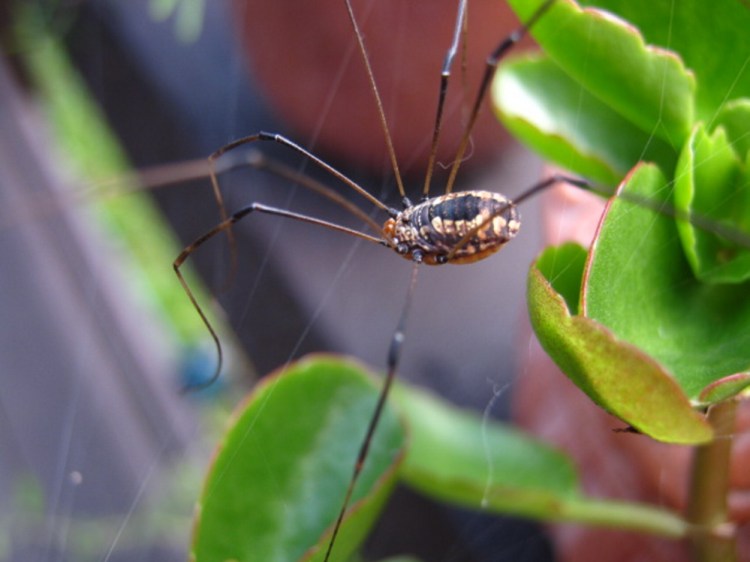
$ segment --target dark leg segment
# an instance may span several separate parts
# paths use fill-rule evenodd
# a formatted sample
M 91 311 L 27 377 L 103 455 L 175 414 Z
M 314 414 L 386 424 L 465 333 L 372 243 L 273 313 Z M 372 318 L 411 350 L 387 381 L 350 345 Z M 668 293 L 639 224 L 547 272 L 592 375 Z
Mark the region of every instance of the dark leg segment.
M 209 157 L 211 179 L 217 199 L 223 209 L 223 201 L 218 184 L 217 175 L 215 169 L 215 163 L 224 154 L 241 146 L 260 141 L 271 141 L 293 150 L 311 161 L 316 165 L 341 181 L 370 202 L 379 208 L 389 213 L 392 211 L 388 207 L 347 176 L 296 143 L 279 134 L 261 132 L 238 139 L 220 148 Z
M 323 562 L 328 562 L 347 509 L 350 503 L 353 492 L 367 457 L 371 443 L 398 368 L 403 343 L 405 339 L 406 324 L 416 283 L 418 269 L 422 259 L 420 254 L 414 253 L 414 263 L 404 306 L 396 329 L 390 343 L 387 359 L 387 373 L 372 417 L 369 424 L 358 455 L 356 459 L 352 476 L 340 511 L 334 526 L 325 557 Z
M 387 241 L 331 222 L 289 211 L 268 206 L 258 203 L 254 203 L 238 211 L 198 238 L 180 253 L 173 263 L 173 267 L 182 287 L 207 328 L 215 344 L 217 352 L 217 366 L 211 378 L 207 381 L 198 386 L 190 387 L 184 390 L 194 391 L 209 386 L 219 377 L 223 361 L 223 353 L 221 343 L 215 330 L 185 279 L 180 269 L 185 260 L 203 244 L 217 235 L 228 230 L 237 222 L 253 212 L 258 212 L 287 218 L 324 227 L 358 237 L 372 243 L 388 246 Z
M 458 12 L 452 42 L 446 53 L 441 73 L 437 108 L 430 151 L 424 183 L 423 192 L 423 197 L 428 198 L 431 181 L 434 170 L 440 133 L 442 125 L 442 119 L 447 92 L 453 61 L 458 51 L 459 45 L 461 38 L 461 32 L 464 27 L 466 18 L 466 6 L 467 0 L 460 0 Z
M 469 115 L 469 120 L 463 134 L 450 172 L 445 191 L 447 193 L 452 191 L 459 168 L 469 144 L 472 131 L 480 110 L 481 104 L 486 96 L 490 83 L 498 64 L 508 51 L 520 41 L 552 5 L 556 0 L 548 0 L 542 4 L 527 22 L 504 39 L 487 59 L 485 71 L 473 106 Z

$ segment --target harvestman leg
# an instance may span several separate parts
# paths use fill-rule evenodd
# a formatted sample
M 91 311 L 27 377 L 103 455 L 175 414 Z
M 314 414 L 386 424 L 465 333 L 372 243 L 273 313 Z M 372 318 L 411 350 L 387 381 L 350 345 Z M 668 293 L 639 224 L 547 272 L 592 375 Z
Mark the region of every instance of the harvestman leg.
M 174 270 L 186 294 L 207 328 L 214 342 L 217 352 L 217 364 L 215 372 L 209 380 L 197 386 L 192 386 L 186 389 L 192 391 L 199 390 L 211 385 L 219 376 L 223 363 L 223 350 L 217 334 L 185 279 L 180 269 L 185 260 L 203 244 L 217 235 L 230 229 L 232 225 L 254 212 L 263 213 L 283 217 L 321 226 L 363 239 L 367 241 L 381 245 L 389 245 L 386 240 L 327 221 L 258 203 L 253 203 L 232 214 L 226 219 L 185 247 L 173 263 Z
M 212 181 L 217 184 L 216 190 L 218 190 L 218 181 L 214 169 L 216 160 L 224 154 L 241 146 L 260 141 L 275 142 L 298 153 L 319 167 L 345 184 L 374 205 L 392 216 L 396 212 L 386 205 L 344 174 L 309 151 L 282 135 L 264 132 L 259 133 L 238 139 L 222 147 L 211 155 Z
M 546 0 L 536 11 L 531 18 L 505 38 L 499 44 L 487 59 L 484 73 L 476 97 L 474 104 L 470 112 L 468 121 L 457 150 L 444 192 L 448 193 L 452 191 L 458 171 L 470 143 L 471 133 L 478 117 L 481 105 L 485 98 L 495 71 L 502 58 L 519 42 L 526 36 L 528 32 L 553 4 L 557 0 Z M 446 86 L 450 73 L 448 68 L 448 74 L 444 68 L 444 75 Z M 460 20 L 454 37 L 458 37 L 458 28 L 461 24 Z M 425 183 L 425 190 L 430 187 Z
M 183 263 L 201 246 L 211 239 L 223 232 L 228 232 L 234 224 L 254 212 L 282 217 L 320 226 L 347 234 L 383 246 L 392 246 L 393 242 L 382 233 L 381 227 L 360 209 L 331 189 L 307 176 L 293 170 L 287 166 L 254 151 L 246 163 L 258 169 L 264 169 L 276 175 L 292 180 L 338 204 L 359 218 L 382 236 L 378 237 L 328 221 L 259 203 L 254 203 L 240 209 L 223 220 L 183 249 L 173 263 L 173 267 L 184 290 L 209 332 L 216 348 L 217 364 L 213 375 L 209 380 L 197 387 L 191 387 L 187 390 L 196 390 L 211 385 L 218 377 L 222 369 L 224 354 L 217 333 L 197 300 L 180 269 Z M 358 185 L 340 172 L 282 136 L 260 133 L 236 141 L 220 149 L 215 154 L 221 155 L 233 148 L 259 140 L 271 140 L 293 148 L 312 159 L 359 193 L 367 193 Z M 381 209 L 385 209 L 389 215 L 396 212 L 373 198 Z M 211 179 L 218 185 L 218 180 Z
M 413 266 L 405 302 L 397 326 L 390 343 L 387 358 L 387 372 L 372 416 L 358 453 L 351 478 L 340 511 L 333 528 L 324 559 L 324 561 L 328 561 L 348 507 L 355 487 L 368 455 L 370 446 L 393 382 L 395 378 L 400 360 L 402 346 L 405 339 L 406 324 L 416 283 L 418 269 L 422 261 L 421 254 L 415 253 L 413 258 Z
M 357 206 L 326 185 L 299 171 L 277 160 L 268 157 L 260 151 L 254 150 L 247 155 L 244 163 L 258 170 L 265 171 L 294 183 L 299 184 L 309 190 L 330 200 L 346 210 L 361 220 L 374 232 L 380 232 L 389 246 L 396 245 L 382 232 L 382 226 L 376 222 L 373 218 Z
M 209 175 L 215 200 L 220 210 L 220 218 L 223 223 L 229 218 L 220 187 L 216 165 L 222 156 L 242 146 L 261 141 L 272 141 L 295 151 L 341 181 L 370 202 L 393 216 L 397 212 L 387 207 L 379 200 L 370 194 L 355 182 L 339 171 L 296 143 L 279 134 L 261 132 L 237 139 L 219 148 L 208 157 Z M 355 211 L 356 207 L 337 196 L 333 191 L 302 174 L 290 170 L 280 175 L 289 177 L 294 173 L 295 181 L 306 186 L 343 206 L 362 218 L 362 214 Z M 229 280 L 233 278 L 237 268 L 236 249 L 236 243 L 230 224 L 225 230 L 229 241 L 231 257 L 231 269 Z M 267 167 L 273 174 L 281 165 Z M 399 184 L 400 190 L 403 196 L 403 190 L 399 177 Z M 246 161 L 250 166 L 255 165 L 254 161 Z M 365 222 L 372 223 L 371 219 L 367 218 Z M 310 187 L 314 182 L 318 187 Z M 375 230 L 381 230 L 378 225 Z M 269 158 L 261 161 L 268 162 Z M 215 380 L 215 376 L 209 380 Z
M 499 44 L 487 59 L 484 74 L 473 105 L 451 169 L 445 192 L 451 192 L 460 166 L 470 142 L 470 137 L 480 109 L 492 79 L 493 74 L 502 58 L 511 49 L 527 34 L 529 29 L 537 22 L 556 0 L 546 0 L 525 24 L 514 31 Z M 446 52 L 441 72 L 438 96 L 438 102 L 422 196 L 424 200 L 429 197 L 431 182 L 434 171 L 446 97 L 454 59 L 459 49 L 462 36 L 466 31 L 467 0 L 460 0 L 451 44 Z
M 429 156 L 425 176 L 422 198 L 426 198 L 429 196 L 430 186 L 436 162 L 437 152 L 442 124 L 443 115 L 449 80 L 451 75 L 451 68 L 460 45 L 462 35 L 466 29 L 466 20 L 467 0 L 460 0 L 457 17 L 451 44 L 446 52 L 441 72 L 436 115 L 434 123 Z

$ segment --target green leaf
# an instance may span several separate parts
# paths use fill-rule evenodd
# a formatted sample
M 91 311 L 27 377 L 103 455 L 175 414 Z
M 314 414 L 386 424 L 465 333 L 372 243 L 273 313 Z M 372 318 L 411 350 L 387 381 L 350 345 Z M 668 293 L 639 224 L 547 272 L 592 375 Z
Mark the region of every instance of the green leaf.
M 700 396 L 700 400 L 705 404 L 716 403 L 736 396 L 750 388 L 750 373 L 739 373 L 741 374 L 730 375 L 716 381 L 705 387 Z
M 675 53 L 646 45 L 642 36 L 632 25 L 597 10 L 580 8 L 570 0 L 557 0 L 532 29 L 533 36 L 561 69 L 586 90 L 649 135 L 653 135 L 676 147 L 682 146 L 689 133 L 694 119 L 695 78 Z M 510 0 L 522 21 L 526 21 L 542 1 Z
M 322 560 L 329 542 L 332 522 L 338 514 L 362 438 L 380 390 L 355 363 L 317 355 L 293 365 L 266 380 L 238 411 L 218 450 L 197 509 L 192 561 Z M 412 441 L 404 464 L 400 465 L 404 437 L 399 421 L 387 407 L 379 426 L 351 505 L 335 544 L 331 560 L 347 560 L 368 531 L 392 487 L 397 470 L 407 483 L 431 496 L 472 508 L 549 520 L 568 521 L 636 530 L 677 538 L 684 536 L 689 526 L 676 514 L 645 505 L 597 500 L 580 495 L 577 473 L 569 457 L 517 430 L 469 412 L 459 410 L 422 391 L 396 383 L 391 396 L 405 417 Z
M 239 409 L 218 450 L 199 502 L 192 555 L 197 562 L 234 560 L 243 562 L 256 561 L 264 562 L 321 559 L 328 544 L 331 527 L 340 510 L 358 452 L 380 390 L 357 365 L 318 356 L 313 360 L 305 360 L 267 379 Z M 331 560 L 345 560 L 363 539 L 393 486 L 405 439 L 398 420 L 388 407 L 381 419 L 346 519 L 339 533 Z
M 711 123 L 712 127 L 718 128 L 719 127 L 723 128 L 726 132 L 733 149 L 740 159 L 746 161 L 750 156 L 750 118 L 750 99 L 743 98 L 731 101 L 725 104 L 723 104 Z
M 409 485 L 431 496 L 470 508 L 551 521 L 576 522 L 620 529 L 628 529 L 676 538 L 685 536 L 690 526 L 674 513 L 647 505 L 594 499 L 581 495 L 577 474 L 570 457 L 513 428 L 474 413 L 457 409 L 430 394 L 402 385 L 397 385 L 392 395 L 405 415 L 412 441 L 401 475 Z
M 741 392 L 750 363 L 750 309 L 748 284 L 711 288 L 693 277 L 688 260 L 702 281 L 744 283 L 750 270 L 750 137 L 750 101 L 741 98 L 750 90 L 750 76 L 744 56 L 737 56 L 737 45 L 750 46 L 746 31 L 750 23 L 750 11 L 730 1 L 697 7 L 692 3 L 656 5 L 639 0 L 626 3 L 607 0 L 590 2 L 607 6 L 642 27 L 649 42 L 664 48 L 648 47 L 637 28 L 596 10 L 581 9 L 570 0 L 557 0 L 531 30 L 557 68 L 548 60 L 528 58 L 503 65 L 494 95 L 504 119 L 517 134 L 559 164 L 603 181 L 641 160 L 654 160 L 662 169 L 641 165 L 606 214 L 585 269 L 581 305 L 582 317 L 569 315 L 577 310 L 576 283 L 565 281 L 561 298 L 547 281 L 556 282 L 557 271 L 546 262 L 563 258 L 563 249 L 541 258 L 530 279 L 532 319 L 546 349 L 574 381 L 598 403 L 642 431 L 667 441 L 698 442 L 707 439 L 706 427 L 690 408 L 690 401 L 705 403 Z M 522 20 L 527 20 L 541 3 L 512 0 Z M 694 127 L 695 102 L 709 125 Z M 697 95 L 693 75 L 682 62 L 681 53 L 702 81 Z M 675 222 L 670 216 L 677 217 L 687 256 L 682 251 Z M 625 383 L 604 373 L 608 365 Z M 705 21 L 717 21 L 718 34 Z M 671 197 L 671 183 L 676 185 L 675 202 Z M 654 145 L 656 136 L 665 142 Z
M 638 162 L 644 159 L 658 163 L 668 173 L 674 169 L 677 157 L 675 150 L 662 140 L 652 137 L 585 90 L 548 58 L 538 55 L 526 55 L 512 60 L 501 66 L 492 84 L 492 102 L 498 117 L 512 133 L 547 159 L 565 168 L 606 185 L 615 185 Z
M 631 198 L 663 201 L 666 209 L 672 208 L 669 185 L 656 166 L 640 165 L 622 188 L 622 195 L 611 202 L 593 245 L 584 279 L 583 311 L 586 316 L 607 327 L 618 338 L 628 342 L 655 359 L 682 389 L 680 394 L 698 403 L 705 387 L 726 376 L 748 371 L 750 367 L 750 285 L 706 285 L 694 277 L 682 249 L 675 222 L 671 217 L 631 202 Z M 642 397 L 631 393 L 627 400 L 645 403 L 653 400 L 659 392 L 671 392 L 666 388 L 641 389 Z M 652 428 L 636 426 L 651 435 Z M 633 374 L 628 372 L 626 378 L 629 382 Z
M 697 216 L 722 226 L 725 232 L 750 232 L 750 173 L 747 166 L 736 154 L 724 128 L 719 126 L 710 136 L 700 123 L 693 132 L 680 157 L 675 183 L 675 205 L 685 217 Z M 727 239 L 691 220 L 682 220 L 677 223 L 685 251 L 693 271 L 698 278 L 707 283 L 739 283 L 750 279 L 750 246 Z
M 695 74 L 697 87 L 695 119 L 710 123 L 714 118 L 717 110 L 732 100 L 750 97 L 750 67 L 747 63 L 747 55 L 750 51 L 750 9 L 744 0 L 720 0 L 712 2 L 691 1 L 679 2 L 654 2 L 650 0 L 585 0 L 584 5 L 599 6 L 616 14 L 638 27 L 648 43 L 679 53 L 686 66 Z
M 449 406 L 441 400 L 425 392 L 399 384 L 393 392 L 400 408 L 404 413 L 411 438 L 409 453 L 402 469 L 402 478 L 413 487 L 431 496 L 472 508 L 539 518 L 553 518 L 552 506 L 578 492 L 578 478 L 571 461 L 567 456 L 509 426 Z
M 564 300 L 569 312 L 573 314 L 579 313 L 582 275 L 588 254 L 580 245 L 573 243 L 566 243 L 553 250 L 546 251 L 538 257 L 535 266 L 548 281 L 551 286 Z
M 530 316 L 533 327 L 544 349 L 569 378 L 596 403 L 635 428 L 659 440 L 678 443 L 701 443 L 710 440 L 713 432 L 701 415 L 697 414 L 680 388 L 658 363 L 636 347 L 620 339 L 602 324 L 580 315 L 572 315 L 565 300 L 554 289 L 551 283 L 555 278 L 554 270 L 541 270 L 537 264 L 558 264 L 558 269 L 564 265 L 564 257 L 572 252 L 568 247 L 547 249 L 530 270 L 528 295 Z M 576 259 L 569 274 L 573 275 L 573 268 L 578 268 L 579 278 L 584 274 L 580 259 Z

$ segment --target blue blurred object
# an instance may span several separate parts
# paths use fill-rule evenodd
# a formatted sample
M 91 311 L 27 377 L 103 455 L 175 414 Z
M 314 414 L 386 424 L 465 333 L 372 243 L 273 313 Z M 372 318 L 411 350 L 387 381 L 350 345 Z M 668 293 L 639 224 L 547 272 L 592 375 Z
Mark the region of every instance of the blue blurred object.
M 179 362 L 178 373 L 179 384 L 188 397 L 195 397 L 199 399 L 214 399 L 227 391 L 227 385 L 225 376 L 221 376 L 209 385 L 206 385 L 214 375 L 216 367 L 215 349 L 206 350 L 200 347 L 184 348 Z

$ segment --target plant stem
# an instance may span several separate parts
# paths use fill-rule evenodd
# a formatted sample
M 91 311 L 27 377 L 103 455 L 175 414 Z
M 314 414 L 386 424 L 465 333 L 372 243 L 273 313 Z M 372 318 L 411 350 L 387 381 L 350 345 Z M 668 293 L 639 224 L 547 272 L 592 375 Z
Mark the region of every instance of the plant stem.
M 697 562 L 732 562 L 737 561 L 735 529 L 728 517 L 727 497 L 729 490 L 729 472 L 732 442 L 737 404 L 736 400 L 726 400 L 711 407 L 708 412 L 708 420 L 714 429 L 716 437 L 709 443 L 696 448 L 691 477 L 687 514 L 687 518 L 697 529 L 691 535 L 691 546 L 693 559 Z

